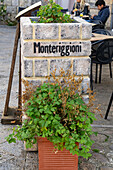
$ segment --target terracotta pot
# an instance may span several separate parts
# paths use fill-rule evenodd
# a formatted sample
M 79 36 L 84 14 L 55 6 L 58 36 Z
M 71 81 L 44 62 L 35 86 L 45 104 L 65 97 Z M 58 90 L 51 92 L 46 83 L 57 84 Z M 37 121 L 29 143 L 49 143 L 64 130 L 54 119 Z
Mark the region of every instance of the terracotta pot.
M 55 151 L 53 144 L 45 138 L 40 137 L 39 139 L 38 137 L 38 146 L 39 162 L 39 170 L 78 170 L 78 156 L 76 155 L 72 155 L 68 150 L 64 149 L 63 151 L 58 151 L 56 154 Z

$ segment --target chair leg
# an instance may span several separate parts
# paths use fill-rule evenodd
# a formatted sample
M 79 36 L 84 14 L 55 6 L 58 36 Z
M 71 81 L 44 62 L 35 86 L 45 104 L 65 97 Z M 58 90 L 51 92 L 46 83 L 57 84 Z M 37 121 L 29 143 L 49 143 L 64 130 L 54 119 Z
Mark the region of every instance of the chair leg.
M 96 64 L 96 70 L 95 79 L 95 83 L 97 83 L 97 79 L 98 71 L 98 64 Z
M 111 63 L 109 63 L 110 74 L 110 78 L 112 78 L 112 70 Z
M 91 66 L 90 79 L 90 87 L 93 92 L 93 78 L 92 71 L 92 67 L 93 65 L 91 61 Z
M 100 64 L 100 70 L 99 79 L 99 83 L 101 83 L 101 78 L 102 68 L 102 64 Z
M 106 112 L 105 119 L 107 119 L 108 114 L 113 100 L 113 91 L 112 93 L 109 104 L 108 105 L 107 111 Z

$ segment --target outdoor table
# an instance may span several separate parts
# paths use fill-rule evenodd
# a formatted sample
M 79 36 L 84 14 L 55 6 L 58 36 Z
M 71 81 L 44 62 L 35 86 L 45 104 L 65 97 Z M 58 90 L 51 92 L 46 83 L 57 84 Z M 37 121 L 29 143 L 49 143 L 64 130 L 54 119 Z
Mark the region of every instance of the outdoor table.
M 113 39 L 113 36 L 100 34 L 95 33 L 91 34 L 93 35 L 91 39 L 91 43 L 93 41 L 103 40 L 108 39 Z
M 72 18 L 78 22 L 79 23 L 88 23 L 90 22 L 86 22 L 88 21 L 84 19 L 84 15 L 83 18 L 79 16 L 77 17 L 73 15 L 72 14 Z M 89 23 L 93 26 L 98 25 L 95 23 Z M 86 15 L 85 14 L 85 16 L 86 16 Z

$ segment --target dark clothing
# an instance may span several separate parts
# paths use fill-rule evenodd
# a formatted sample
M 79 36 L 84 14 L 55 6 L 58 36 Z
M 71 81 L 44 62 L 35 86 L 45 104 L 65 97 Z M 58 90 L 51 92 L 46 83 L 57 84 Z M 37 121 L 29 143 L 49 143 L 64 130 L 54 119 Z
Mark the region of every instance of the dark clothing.
M 99 20 L 104 24 L 105 24 L 110 14 L 109 7 L 110 6 L 104 6 L 99 12 L 97 16 L 94 16 L 93 20 Z
M 76 8 L 80 10 L 80 3 L 78 1 L 77 4 Z

